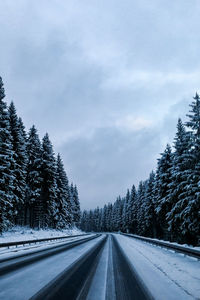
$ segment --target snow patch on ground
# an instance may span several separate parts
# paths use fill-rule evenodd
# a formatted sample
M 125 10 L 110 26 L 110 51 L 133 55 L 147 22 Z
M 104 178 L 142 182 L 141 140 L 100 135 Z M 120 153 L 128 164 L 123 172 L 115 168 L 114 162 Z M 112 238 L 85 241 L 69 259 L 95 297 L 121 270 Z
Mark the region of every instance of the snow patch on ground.
M 70 229 L 61 230 L 51 229 L 32 229 L 29 227 L 16 226 L 11 229 L 10 230 L 5 232 L 1 235 L 0 236 L 0 243 L 12 242 L 19 241 L 31 240 L 38 239 L 56 237 L 74 235 L 83 234 L 84 232 L 75 227 Z

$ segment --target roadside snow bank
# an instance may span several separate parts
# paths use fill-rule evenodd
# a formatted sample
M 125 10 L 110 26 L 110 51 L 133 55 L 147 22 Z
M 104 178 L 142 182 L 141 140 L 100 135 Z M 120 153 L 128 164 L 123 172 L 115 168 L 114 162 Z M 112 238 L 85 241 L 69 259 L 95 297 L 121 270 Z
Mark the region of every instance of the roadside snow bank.
M 151 238 L 143 236 L 141 236 L 133 234 L 129 234 L 123 233 L 125 235 L 134 237 L 142 240 L 143 239 L 150 242 L 150 243 L 155 241 L 156 242 L 162 242 L 166 244 L 172 245 L 179 246 L 190 249 L 199 250 L 200 250 L 200 246 L 194 246 L 186 244 L 180 244 L 175 242 L 171 242 L 166 240 L 157 239 L 155 238 Z
M 83 234 L 83 232 L 77 228 L 75 227 L 71 229 L 60 230 L 50 229 L 41 229 L 35 230 L 37 229 L 32 229 L 29 227 L 16 226 L 11 229 L 10 230 L 5 232 L 1 235 L 0 236 L 0 243 L 12 242 L 19 241 L 37 239 L 47 238 L 54 237 Z

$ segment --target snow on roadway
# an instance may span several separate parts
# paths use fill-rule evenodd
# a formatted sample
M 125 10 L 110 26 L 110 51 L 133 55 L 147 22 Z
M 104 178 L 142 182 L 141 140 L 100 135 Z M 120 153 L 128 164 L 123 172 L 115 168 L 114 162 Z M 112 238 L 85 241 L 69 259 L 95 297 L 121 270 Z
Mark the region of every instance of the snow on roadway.
M 76 247 L 63 252 L 44 259 L 19 269 L 14 272 L 1 276 L 0 285 L 0 300 L 24 300 L 28 299 L 32 296 L 73 263 L 83 255 L 96 244 L 96 243 L 104 238 L 103 234 L 102 236 L 83 244 Z
M 181 254 L 168 249 L 159 247 L 133 238 L 117 234 L 115 236 L 120 244 L 121 247 L 127 256 L 136 272 L 138 273 L 141 279 L 151 293 L 154 298 L 158 300 L 179 300 L 200 299 L 200 262 L 198 259 Z

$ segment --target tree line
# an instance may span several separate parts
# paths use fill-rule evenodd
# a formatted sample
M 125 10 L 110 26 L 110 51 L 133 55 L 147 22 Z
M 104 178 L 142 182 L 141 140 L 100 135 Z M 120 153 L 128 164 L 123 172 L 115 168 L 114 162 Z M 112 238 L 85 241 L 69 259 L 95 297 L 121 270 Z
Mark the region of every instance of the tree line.
M 98 208 L 88 211 L 83 211 L 81 219 L 81 229 L 85 231 L 117 231 L 128 232 L 139 235 L 196 245 L 200 244 L 200 96 L 196 94 L 190 106 L 191 109 L 187 115 L 188 120 L 184 125 L 180 118 L 178 119 L 177 130 L 173 143 L 173 148 L 168 144 L 158 160 L 156 171 L 151 172 L 148 179 L 140 182 L 137 188 L 133 185 L 130 191 L 128 190 L 125 197 L 118 197 L 113 204 L 109 203 L 100 209 Z
M 60 154 L 55 157 L 53 146 L 49 138 L 48 132 L 46 133 L 41 142 L 34 124 L 27 135 L 22 119 L 18 116 L 13 102 L 8 106 L 4 100 L 5 94 L 2 78 L 0 76 L 0 233 L 14 225 L 27 225 L 34 228 L 36 227 L 41 228 L 50 227 L 59 229 L 73 226 L 79 223 L 80 217 L 80 206 L 77 187 L 69 183 Z

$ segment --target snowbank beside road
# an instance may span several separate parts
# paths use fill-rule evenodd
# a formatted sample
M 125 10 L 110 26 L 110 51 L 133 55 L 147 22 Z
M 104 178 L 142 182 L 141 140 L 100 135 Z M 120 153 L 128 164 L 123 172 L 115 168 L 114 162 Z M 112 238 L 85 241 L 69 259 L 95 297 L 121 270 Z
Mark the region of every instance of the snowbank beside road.
M 196 250 L 200 250 L 200 246 L 194 246 L 186 244 L 180 244 L 175 242 L 171 242 L 166 240 L 157 239 L 155 238 L 151 238 L 143 236 L 136 235 L 134 234 L 130 234 L 122 233 L 122 234 L 133 237 L 134 238 L 135 236 L 135 238 L 150 242 L 150 243 L 155 241 L 156 242 L 162 242 L 169 245 L 170 246 L 172 245 L 179 246 L 189 249 L 194 250 L 192 249 Z
M 27 227 L 16 226 L 14 227 L 8 231 L 4 232 L 0 237 L 0 243 L 12 242 L 25 240 L 29 240 L 47 238 L 63 236 L 71 235 L 75 235 L 82 234 L 83 232 L 75 227 L 71 229 L 60 230 L 50 229 L 40 229 L 38 230 Z

